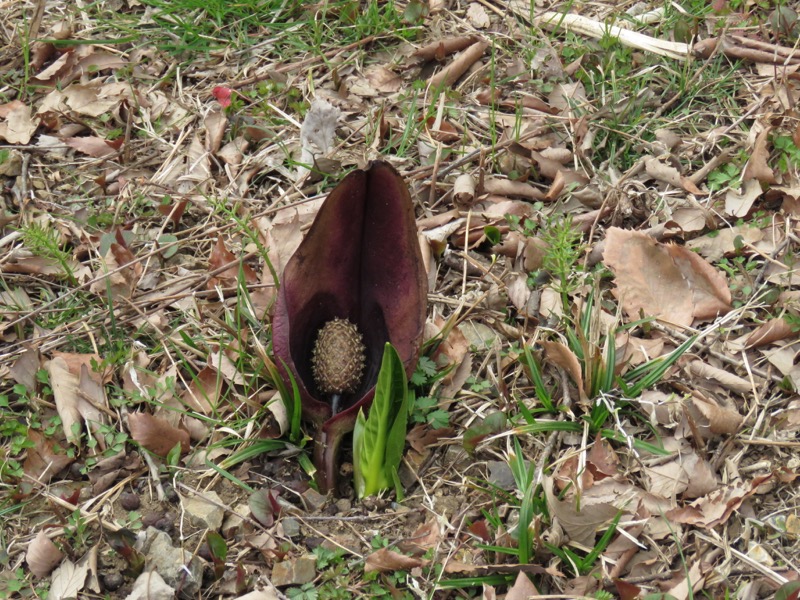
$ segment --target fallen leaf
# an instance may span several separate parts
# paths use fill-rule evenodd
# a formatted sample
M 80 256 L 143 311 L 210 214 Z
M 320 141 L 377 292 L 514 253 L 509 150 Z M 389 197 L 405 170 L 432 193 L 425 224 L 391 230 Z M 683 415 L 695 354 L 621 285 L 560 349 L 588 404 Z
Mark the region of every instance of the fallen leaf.
M 367 556 L 364 568 L 364 573 L 377 572 L 381 573 L 399 571 L 407 571 L 425 565 L 429 561 L 419 558 L 411 557 L 392 550 L 388 548 L 383 548 Z
M 607 232 L 605 243 L 604 261 L 615 273 L 617 286 L 615 292 L 630 319 L 639 319 L 642 315 L 655 317 L 679 325 L 689 326 L 694 319 L 709 319 L 730 311 L 731 295 L 723 275 L 700 257 L 681 246 L 660 243 L 644 233 L 611 227 Z
M 28 143 L 38 127 L 38 123 L 35 123 L 32 118 L 32 111 L 30 107 L 19 101 L 16 100 L 2 106 L 5 107 L 4 113 L 5 123 L 0 123 L 0 138 L 4 139 L 10 144 L 19 144 L 23 145 Z
M 756 328 L 747 338 L 745 344 L 745 348 L 752 348 L 767 345 L 790 337 L 796 335 L 796 331 L 784 318 L 773 318 Z
M 67 441 L 75 445 L 79 444 L 81 433 L 81 415 L 78 407 L 79 401 L 77 389 L 79 380 L 77 376 L 71 373 L 66 361 L 61 357 L 55 357 L 45 363 L 45 369 L 48 371 L 57 411 L 61 419 L 62 426 Z
M 379 65 L 375 65 L 367 68 L 364 74 L 368 82 L 378 91 L 384 93 L 391 93 L 398 92 L 403 86 L 402 78 L 386 67 Z
M 777 182 L 773 170 L 769 167 L 768 162 L 770 151 L 768 147 L 769 135 L 772 129 L 771 127 L 766 127 L 757 137 L 751 154 L 742 174 L 742 178 L 744 182 L 754 179 L 764 184 L 773 184 Z M 743 215 L 734 215 L 737 216 L 745 216 Z
M 750 244 L 755 244 L 763 239 L 764 235 L 759 228 L 749 225 L 738 225 L 710 233 L 688 241 L 686 247 L 697 252 L 705 258 L 713 262 L 719 260 L 725 255 L 734 253 L 741 249 L 740 241 Z
M 771 474 L 755 478 L 749 482 L 740 481 L 723 487 L 709 494 L 698 499 L 685 507 L 670 510 L 665 515 L 671 522 L 693 525 L 704 528 L 713 528 L 726 522 L 734 512 L 739 508 L 746 498 L 752 496 L 760 485 L 772 477 Z
M 711 434 L 718 435 L 731 435 L 739 432 L 744 419 L 735 409 L 721 406 L 711 399 L 697 395 L 692 396 L 691 400 L 692 404 L 702 415 L 703 419 L 697 419 L 700 426 L 706 428 Z
M 45 577 L 60 563 L 64 556 L 57 546 L 52 542 L 44 531 L 39 531 L 30 543 L 26 552 L 26 561 L 31 572 L 37 577 Z
M 762 193 L 761 183 L 756 179 L 751 179 L 744 182 L 742 192 L 731 189 L 726 192 L 725 203 L 725 213 L 735 217 L 743 217 L 747 215 L 755 201 Z
M 691 294 L 693 306 L 693 318 L 702 320 L 713 319 L 729 312 L 732 308 L 732 296 L 726 280 L 723 274 L 695 253 L 682 246 L 667 243 L 666 248 L 670 256 L 688 284 Z
M 63 139 L 63 143 L 86 155 L 96 158 L 100 158 L 116 154 L 122 146 L 124 142 L 124 138 L 119 138 L 113 141 L 108 140 L 94 136 L 87 136 L 85 137 L 69 137 Z
M 128 417 L 128 427 L 132 439 L 151 452 L 163 458 L 178 444 L 180 444 L 182 453 L 188 452 L 190 445 L 190 436 L 187 432 L 171 425 L 163 419 L 144 413 L 130 413 Z
M 28 439 L 32 444 L 27 451 L 23 467 L 25 474 L 37 481 L 48 483 L 52 477 L 71 464 L 75 459 L 67 455 L 66 450 L 53 440 L 47 438 L 37 430 L 28 429 Z
M 512 587 L 508 591 L 505 597 L 505 600 L 527 600 L 538 597 L 540 596 L 539 592 L 525 572 L 519 572 Z
M 468 7 L 466 13 L 466 17 L 473 26 L 478 29 L 484 29 L 489 27 L 491 23 L 489 16 L 484 7 L 480 4 L 476 2 L 471 2 Z
M 225 287 L 236 287 L 238 283 L 240 270 L 246 283 L 256 283 L 258 279 L 257 275 L 249 265 L 241 263 L 234 254 L 227 249 L 221 236 L 219 236 L 209 258 L 209 268 L 213 271 L 219 271 L 208 281 L 207 285 L 208 289 L 213 289 L 218 285 Z
M 611 522 L 618 512 L 617 508 L 609 503 L 597 503 L 589 505 L 582 503 L 581 511 L 576 508 L 575 500 L 571 498 L 559 501 L 553 490 L 553 478 L 549 476 L 544 478 L 544 488 L 550 515 L 558 518 L 560 524 L 571 540 L 578 544 L 590 547 L 594 546 L 596 533 L 599 528 Z
M 705 380 L 710 380 L 718 383 L 728 389 L 740 393 L 747 393 L 752 391 L 753 387 L 749 381 L 724 370 L 710 365 L 700 360 L 692 360 L 687 367 L 688 372 L 692 375 Z
M 88 562 L 80 561 L 77 565 L 68 559 L 61 564 L 57 570 L 53 572 L 49 591 L 47 597 L 51 600 L 65 600 L 78 597 L 78 593 L 83 589 L 88 572 L 89 567 Z
M 583 388 L 584 385 L 580 363 L 576 355 L 566 346 L 560 342 L 548 341 L 540 341 L 539 343 L 545 351 L 545 356 L 547 361 L 560 367 L 565 370 L 582 394 L 584 393 Z
M 432 517 L 416 529 L 411 536 L 398 543 L 398 548 L 403 552 L 418 557 L 422 555 L 439 544 L 442 538 L 442 532 L 437 517 Z

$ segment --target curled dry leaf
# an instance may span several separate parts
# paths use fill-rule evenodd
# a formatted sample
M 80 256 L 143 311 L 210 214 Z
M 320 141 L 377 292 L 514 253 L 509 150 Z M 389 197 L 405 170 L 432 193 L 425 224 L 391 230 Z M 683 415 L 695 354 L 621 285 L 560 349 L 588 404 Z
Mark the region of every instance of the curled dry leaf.
M 668 511 L 665 516 L 672 522 L 693 525 L 703 528 L 712 528 L 725 523 L 747 498 L 754 494 L 759 485 L 770 479 L 772 474 L 755 478 L 749 482 L 738 481 L 732 484 L 723 487 L 709 494 L 698 499 L 687 506 Z
M 566 346 L 560 342 L 546 341 L 539 342 L 545 351 L 546 360 L 562 368 L 568 373 L 574 384 L 578 387 L 582 395 L 584 385 L 580 363 L 576 355 Z
M 428 561 L 420 558 L 411 557 L 389 549 L 390 548 L 383 548 L 367 556 L 364 568 L 364 573 L 377 572 L 382 573 L 387 572 L 402 571 L 406 571 L 426 565 Z
M 689 363 L 687 369 L 690 374 L 701 379 L 713 381 L 730 390 L 740 393 L 747 393 L 752 391 L 752 384 L 747 380 L 719 368 L 710 365 L 700 360 L 695 360 Z
M 761 131 L 756 139 L 750 158 L 747 163 L 743 172 L 742 177 L 743 181 L 754 179 L 764 184 L 773 184 L 777 182 L 774 172 L 768 165 L 769 155 L 770 151 L 768 147 L 769 135 L 772 129 L 771 127 L 767 127 Z
M 124 137 L 113 141 L 108 140 L 94 136 L 87 136 L 85 137 L 72 137 L 64 138 L 63 141 L 66 145 L 71 147 L 81 153 L 94 158 L 100 158 L 116 154 L 122 146 L 124 142 Z
M 476 62 L 478 61 L 489 46 L 488 42 L 484 40 L 478 40 L 463 51 L 446 67 L 430 79 L 430 85 L 434 88 L 441 86 L 449 87 L 456 83 L 461 76 Z
M 171 425 L 163 419 L 144 413 L 131 413 L 128 417 L 128 426 L 132 439 L 154 454 L 164 457 L 180 442 L 182 453 L 188 452 L 190 445 L 190 438 L 189 433 Z
M 796 334 L 796 330 L 783 318 L 774 318 L 761 325 L 748 336 L 745 343 L 745 348 L 752 348 L 767 345 L 787 338 Z
M 26 561 L 31 572 L 37 577 L 45 577 L 60 563 L 64 556 L 57 546 L 51 541 L 44 531 L 40 531 L 30 543 L 26 553 Z

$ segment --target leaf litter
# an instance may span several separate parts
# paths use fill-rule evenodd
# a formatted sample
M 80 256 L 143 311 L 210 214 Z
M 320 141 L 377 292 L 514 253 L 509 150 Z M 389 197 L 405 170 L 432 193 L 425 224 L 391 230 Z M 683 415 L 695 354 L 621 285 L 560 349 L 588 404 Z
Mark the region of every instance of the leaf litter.
M 385 27 L 346 44 L 328 40 L 318 54 L 290 54 L 280 32 L 262 52 L 232 42 L 174 59 L 163 42 L 107 44 L 119 33 L 85 26 L 102 15 L 88 8 L 61 22 L 56 11 L 35 20 L 27 81 L 18 40 L 1 56 L 6 94 L 0 107 L 1 234 L 0 353 L 4 499 L 8 502 L 6 566 L 33 591 L 44 581 L 53 597 L 150 597 L 175 594 L 151 560 L 140 575 L 105 540 L 116 531 L 167 532 L 174 547 L 197 547 L 202 531 L 182 516 L 175 486 L 217 491 L 227 516 L 225 573 L 203 591 L 227 597 L 296 595 L 305 583 L 269 588 L 273 566 L 317 552 L 319 597 L 345 587 L 349 597 L 374 596 L 376 583 L 397 595 L 444 593 L 449 580 L 481 575 L 471 588 L 485 598 L 610 593 L 720 596 L 760 588 L 764 596 L 799 576 L 796 565 L 766 559 L 793 555 L 797 539 L 798 309 L 796 264 L 800 158 L 796 34 L 775 21 L 761 5 L 714 3 L 701 13 L 686 7 L 699 38 L 690 49 L 669 9 L 645 3 L 621 19 L 622 8 L 604 2 L 587 7 L 463 2 L 411 2 Z M 346 484 L 338 499 L 316 496 L 302 464 L 302 437 L 285 444 L 292 420 L 254 345 L 268 349 L 275 284 L 333 184 L 352 168 L 379 157 L 390 160 L 411 186 L 428 280 L 432 374 L 420 375 L 418 420 L 409 431 L 401 476 L 407 497 L 396 504 L 382 497 L 356 502 Z M 609 336 L 617 377 L 668 355 L 695 334 L 697 340 L 657 383 L 633 398 L 614 387 L 593 398 L 586 349 L 600 338 L 574 339 L 591 291 L 599 289 L 597 336 Z M 512 450 L 512 427 L 539 426 L 538 433 L 515 434 L 534 477 L 530 490 L 492 488 L 490 467 Z M 346 23 L 355 13 L 316 5 L 303 10 L 284 7 L 286 22 Z M 524 497 L 540 502 L 528 527 L 534 565 L 516 561 Z M 150 41 L 159 10 L 133 3 L 121 9 Z M 326 587 L 325 552 L 340 553 L 356 573 Z M 0 18 L 11 32 L 29 23 L 18 4 Z M 577 236 L 572 260 L 558 228 L 568 214 Z M 611 72 L 617 81 L 643 81 L 624 95 L 603 84 Z M 592 564 L 574 563 L 589 556 L 619 514 L 620 520 Z M 526 347 L 541 367 L 540 382 L 522 364 Z M 691 67 L 685 87 L 665 75 L 685 69 Z M 590 423 L 604 405 L 613 408 L 597 428 Z M 277 443 L 265 451 L 236 455 L 262 442 Z M 448 418 L 447 428 L 425 420 L 435 412 Z M 726 84 L 730 102 L 707 91 Z M 19 583 L 3 573 L 0 592 Z

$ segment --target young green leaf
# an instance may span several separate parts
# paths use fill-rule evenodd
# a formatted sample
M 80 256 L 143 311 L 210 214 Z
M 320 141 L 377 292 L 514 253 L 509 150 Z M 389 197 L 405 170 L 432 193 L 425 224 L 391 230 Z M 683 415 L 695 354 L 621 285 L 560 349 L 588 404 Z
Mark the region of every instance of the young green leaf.
M 387 343 L 385 347 L 373 402 L 367 418 L 363 410 L 359 412 L 354 429 L 353 438 L 354 465 L 356 490 L 360 498 L 379 493 L 397 484 L 396 472 L 402 458 L 407 426 L 409 401 L 408 384 L 403 364 L 397 352 L 391 344 Z

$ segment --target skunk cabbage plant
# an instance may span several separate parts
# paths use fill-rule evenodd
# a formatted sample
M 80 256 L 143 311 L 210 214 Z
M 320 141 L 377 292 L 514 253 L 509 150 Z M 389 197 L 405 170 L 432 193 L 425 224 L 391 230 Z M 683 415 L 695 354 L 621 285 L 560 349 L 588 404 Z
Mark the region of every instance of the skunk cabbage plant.
M 393 167 L 383 162 L 374 162 L 365 170 L 356 170 L 344 178 L 327 197 L 307 235 L 287 264 L 281 279 L 273 320 L 273 347 L 282 376 L 288 385 L 293 377 L 299 389 L 304 417 L 314 428 L 314 460 L 318 485 L 324 493 L 336 487 L 339 448 L 343 436 L 352 431 L 359 411 L 368 409 L 372 401 L 386 343 L 392 343 L 409 377 L 416 366 L 425 322 L 427 292 L 426 277 L 419 247 L 412 201 L 405 183 Z

